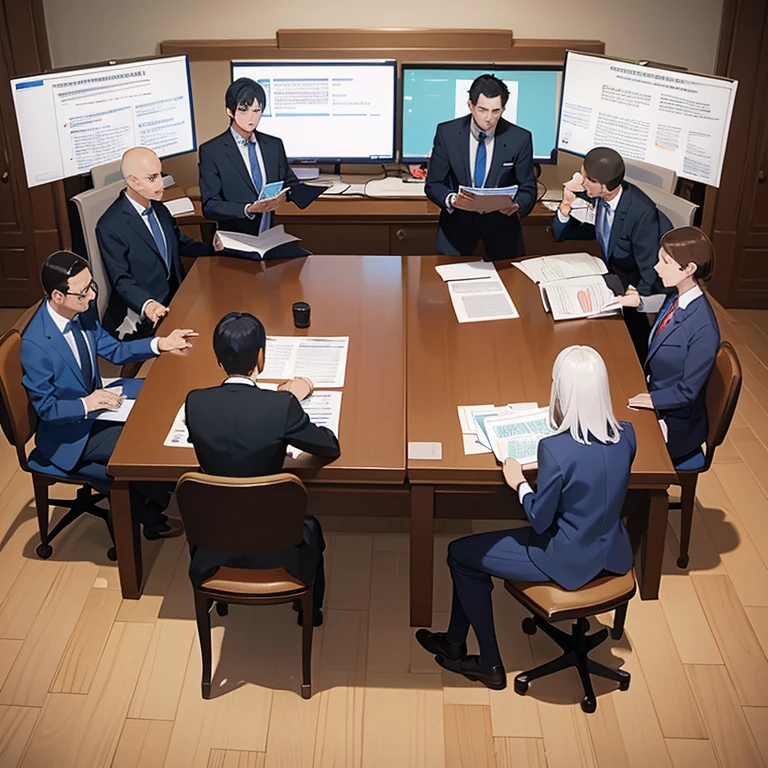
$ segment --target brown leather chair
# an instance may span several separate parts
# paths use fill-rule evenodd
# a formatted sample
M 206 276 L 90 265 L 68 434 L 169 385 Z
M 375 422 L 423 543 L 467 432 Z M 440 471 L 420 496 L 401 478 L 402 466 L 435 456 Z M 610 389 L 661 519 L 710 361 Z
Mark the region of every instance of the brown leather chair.
M 680 551 L 677 563 L 679 568 L 687 568 L 689 560 L 689 548 L 694 510 L 696 487 L 699 474 L 708 471 L 712 463 L 715 451 L 722 443 L 730 426 L 737 405 L 742 383 L 742 374 L 740 362 L 732 345 L 725 341 L 720 344 L 713 368 L 706 385 L 705 402 L 709 428 L 704 451 L 704 463 L 700 468 L 689 470 L 676 469 L 679 484 L 681 488 L 681 501 L 670 503 L 670 508 L 681 509 L 681 524 Z
M 106 496 L 102 494 L 95 493 L 86 479 L 75 474 L 68 474 L 46 461 L 35 448 L 27 457 L 26 445 L 36 432 L 38 420 L 22 382 L 22 370 L 20 358 L 21 335 L 19 325 L 30 318 L 34 308 L 30 308 L 19 323 L 4 334 L 0 340 L 0 424 L 9 443 L 16 448 L 20 468 L 32 476 L 41 543 L 35 550 L 39 558 L 48 559 L 53 551 L 50 543 L 65 527 L 87 512 L 105 521 L 112 541 L 112 546 L 106 554 L 111 561 L 117 560 L 110 512 L 95 505 Z M 80 486 L 75 500 L 49 499 L 49 487 L 58 483 Z M 51 506 L 63 507 L 69 510 L 49 533 L 49 510 Z
M 628 690 L 631 678 L 628 672 L 610 668 L 589 658 L 588 653 L 608 638 L 608 630 L 604 628 L 588 636 L 589 625 L 588 618 L 612 610 L 616 611 L 611 636 L 615 639 L 622 638 L 628 603 L 636 591 L 634 573 L 631 569 L 627 575 L 598 577 L 578 590 L 569 591 L 552 582 L 537 583 L 505 581 L 506 590 L 533 614 L 522 621 L 523 631 L 531 636 L 540 628 L 562 648 L 563 654 L 556 659 L 519 674 L 514 678 L 514 691 L 523 696 L 532 681 L 572 666 L 577 667 L 584 691 L 584 697 L 581 703 L 582 710 L 590 714 L 596 710 L 596 701 L 590 675 L 595 675 L 619 682 L 619 690 Z M 574 619 L 571 635 L 555 627 L 550 622 Z
M 267 553 L 287 549 L 302 542 L 306 503 L 306 488 L 296 476 L 287 473 L 251 478 L 230 478 L 190 472 L 181 476 L 176 489 L 177 502 L 190 546 L 246 554 Z M 303 615 L 301 696 L 307 700 L 311 695 L 311 668 L 313 584 L 303 582 L 282 568 L 258 569 L 220 567 L 217 571 L 199 587 L 193 587 L 197 622 L 202 658 L 202 697 L 210 699 L 212 670 L 210 610 L 216 601 L 218 615 L 227 615 L 229 603 L 248 605 L 269 605 L 301 601 Z

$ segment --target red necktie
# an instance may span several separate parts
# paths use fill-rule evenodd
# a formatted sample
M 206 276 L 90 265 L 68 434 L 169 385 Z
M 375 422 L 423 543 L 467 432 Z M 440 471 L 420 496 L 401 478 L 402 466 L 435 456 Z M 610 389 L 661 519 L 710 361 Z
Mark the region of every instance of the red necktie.
M 673 303 L 665 314 L 658 326 L 654 335 L 655 339 L 671 320 L 675 311 L 678 306 L 678 298 L 675 299 Z

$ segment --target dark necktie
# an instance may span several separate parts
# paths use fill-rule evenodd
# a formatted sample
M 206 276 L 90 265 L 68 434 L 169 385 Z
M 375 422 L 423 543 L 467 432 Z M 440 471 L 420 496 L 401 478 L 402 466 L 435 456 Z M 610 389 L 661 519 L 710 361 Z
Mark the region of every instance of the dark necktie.
M 254 141 L 247 141 L 248 155 L 252 178 L 257 195 L 260 195 L 263 185 L 263 180 L 261 170 L 259 166 L 256 150 L 256 145 Z
M 71 331 L 80 360 L 80 365 L 86 387 L 90 393 L 94 387 L 93 374 L 93 368 L 90 353 L 78 315 L 68 323 L 65 331 Z
M 150 206 L 141 213 L 146 217 L 150 227 L 151 233 L 156 244 L 160 254 L 167 269 L 170 274 L 170 265 L 167 246 L 161 231 L 159 223 L 155 214 Z
M 607 263 L 609 254 L 608 253 L 610 238 L 609 215 L 609 205 L 605 200 L 599 199 L 600 220 L 597 229 L 597 234 L 598 238 L 604 258 Z
M 658 326 L 654 335 L 654 340 L 672 319 L 674 313 L 678 306 L 678 297 L 674 301 L 663 317 L 661 321 Z
M 476 153 L 474 172 L 474 186 L 481 189 L 484 185 L 486 171 L 486 150 L 485 141 L 487 136 L 484 131 L 480 131 L 478 138 L 478 145 Z

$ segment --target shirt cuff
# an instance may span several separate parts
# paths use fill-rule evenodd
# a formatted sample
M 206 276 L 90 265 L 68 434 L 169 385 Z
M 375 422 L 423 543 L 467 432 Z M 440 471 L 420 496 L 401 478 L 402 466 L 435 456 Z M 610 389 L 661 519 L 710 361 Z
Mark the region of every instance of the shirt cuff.
M 449 193 L 445 200 L 445 206 L 446 210 L 449 214 L 453 213 L 454 209 L 453 204 L 457 196 L 457 193 Z
M 252 213 L 251 213 L 247 210 L 250 206 L 253 203 L 249 203 L 244 206 L 244 213 L 245 217 L 251 220 L 253 220 L 254 219 L 256 214 Z
M 520 503 L 522 504 L 524 497 L 533 492 L 533 491 L 529 483 L 525 481 L 519 485 L 517 490 Z
M 147 299 L 149 300 L 145 301 L 141 308 L 140 315 L 141 320 L 145 319 L 146 315 L 145 311 L 148 304 L 156 300 L 152 299 Z
M 565 224 L 567 223 L 570 217 L 565 217 L 561 212 L 560 208 L 558 207 L 556 214 L 557 218 L 560 223 Z
M 84 417 L 88 418 L 87 417 L 88 413 L 88 409 L 85 400 L 85 398 L 80 398 L 81 402 L 83 406 L 84 413 Z
M 150 347 L 155 356 L 160 356 L 161 352 L 159 348 L 159 338 L 155 337 L 150 341 Z

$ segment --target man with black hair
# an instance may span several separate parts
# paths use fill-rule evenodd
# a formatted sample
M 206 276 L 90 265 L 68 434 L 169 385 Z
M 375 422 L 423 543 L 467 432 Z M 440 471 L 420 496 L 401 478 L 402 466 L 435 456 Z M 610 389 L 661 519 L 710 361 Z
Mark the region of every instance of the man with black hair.
M 255 379 L 264 368 L 266 335 L 263 324 L 250 313 L 232 312 L 222 318 L 214 329 L 213 346 L 219 364 L 228 376 L 221 386 L 191 391 L 187 396 L 185 408 L 189 435 L 202 470 L 209 474 L 231 477 L 253 477 L 281 473 L 287 446 L 293 446 L 314 455 L 335 460 L 340 454 L 338 439 L 329 429 L 313 424 L 298 402 L 312 393 L 312 383 L 302 377 L 289 381 L 277 392 L 259 388 Z M 283 567 L 293 575 L 307 582 L 314 580 L 314 626 L 322 622 L 321 610 L 324 593 L 323 551 L 325 547 L 319 522 L 313 517 L 306 517 L 303 544 L 281 552 L 244 555 L 197 548 L 191 559 L 190 578 L 197 586 L 214 574 L 218 567 L 268 568 Z
M 191 347 L 190 338 L 197 335 L 191 329 L 176 329 L 167 336 L 126 342 L 118 341 L 101 327 L 92 304 L 97 289 L 86 260 L 68 251 L 58 251 L 48 257 L 42 269 L 41 280 L 47 296 L 29 322 L 22 335 L 20 356 L 23 373 L 22 381 L 39 421 L 35 437 L 37 460 L 42 464 L 49 464 L 69 475 L 85 478 L 99 493 L 108 493 L 113 479 L 105 471 L 123 427 L 122 423 L 96 419 L 101 412 L 119 407 L 121 401 L 116 391 L 103 387 L 96 359 L 102 357 L 117 365 L 144 360 L 168 351 L 182 350 Z M 169 491 L 150 482 L 130 485 L 132 511 L 143 524 L 146 539 L 155 539 L 181 535 L 181 527 L 162 514 L 169 500 Z
M 278 208 L 290 194 L 290 188 L 300 183 L 288 163 L 282 139 L 256 131 L 266 104 L 266 95 L 262 86 L 249 78 L 239 78 L 229 85 L 225 95 L 225 107 L 231 126 L 220 135 L 202 144 L 199 150 L 199 173 L 203 215 L 207 218 L 216 221 L 220 230 L 257 235 L 271 227 L 271 212 Z M 264 185 L 277 181 L 284 181 L 284 190 L 275 198 L 257 202 Z
M 502 115 L 509 97 L 507 86 L 492 74 L 485 74 L 475 79 L 470 88 L 468 106 L 471 114 L 438 125 L 430 158 L 425 187 L 426 195 L 441 208 L 436 248 L 438 253 L 454 256 L 471 256 L 481 239 L 485 247 L 485 259 L 490 261 L 526 255 L 520 220 L 531 212 L 536 200 L 536 183 L 534 177 L 532 139 L 530 132 L 503 119 Z M 460 193 L 459 187 L 505 187 L 519 185 L 515 199 L 504 210 L 483 214 L 473 212 L 468 197 Z
M 664 289 L 654 269 L 658 256 L 660 237 L 672 228 L 671 222 L 645 193 L 624 179 L 625 167 L 621 154 L 609 147 L 596 147 L 585 155 L 580 174 L 565 186 L 562 202 L 552 221 L 552 233 L 556 241 L 571 240 L 598 240 L 603 257 L 610 273 L 618 277 L 625 292 L 632 285 L 641 296 L 663 293 Z M 640 360 L 645 361 L 650 329 L 647 316 L 631 308 L 625 308 L 623 316 Z M 578 222 L 570 213 L 576 199 L 576 193 L 571 187 L 580 185 L 596 205 L 595 224 Z

